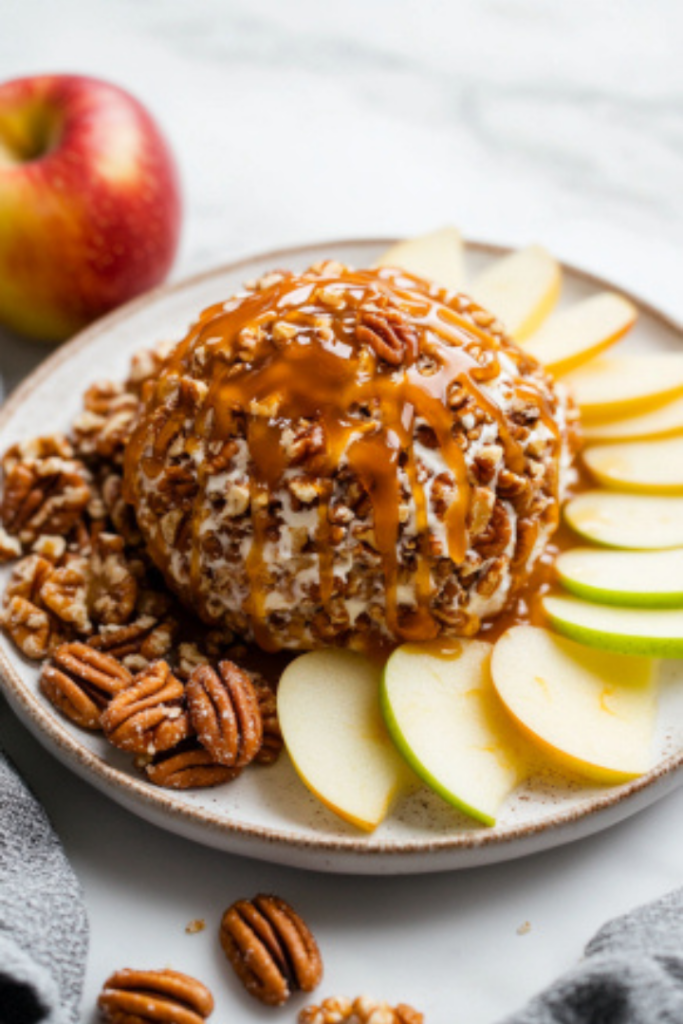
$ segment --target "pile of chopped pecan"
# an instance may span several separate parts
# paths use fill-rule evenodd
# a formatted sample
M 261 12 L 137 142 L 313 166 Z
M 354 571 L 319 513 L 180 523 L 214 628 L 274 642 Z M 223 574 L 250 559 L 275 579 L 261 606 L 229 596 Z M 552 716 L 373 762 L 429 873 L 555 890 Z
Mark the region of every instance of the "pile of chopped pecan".
M 101 730 L 114 745 L 133 754 L 136 765 L 157 785 L 178 788 L 214 785 L 234 779 L 249 763 L 269 764 L 276 760 L 282 746 L 274 691 L 260 674 L 242 669 L 233 659 L 243 651 L 231 633 L 209 629 L 180 607 L 146 553 L 133 511 L 122 495 L 122 460 L 137 414 L 144 382 L 159 371 L 163 349 L 134 356 L 129 378 L 123 385 L 107 381 L 93 384 L 85 394 L 83 411 L 75 418 L 70 435 L 54 434 L 14 444 L 2 458 L 3 487 L 0 502 L 0 562 L 15 561 L 0 613 L 0 625 L 25 657 L 42 662 L 40 690 L 61 713 L 84 729 Z

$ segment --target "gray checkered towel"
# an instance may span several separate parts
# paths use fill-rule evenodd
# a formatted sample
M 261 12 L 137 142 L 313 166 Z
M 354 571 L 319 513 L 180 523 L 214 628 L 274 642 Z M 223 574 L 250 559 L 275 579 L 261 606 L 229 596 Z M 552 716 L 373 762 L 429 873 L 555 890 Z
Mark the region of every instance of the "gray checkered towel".
M 13 769 L 4 755 L 0 752 L 0 1024 L 77 1024 L 88 942 L 88 926 L 81 889 L 43 810 Z

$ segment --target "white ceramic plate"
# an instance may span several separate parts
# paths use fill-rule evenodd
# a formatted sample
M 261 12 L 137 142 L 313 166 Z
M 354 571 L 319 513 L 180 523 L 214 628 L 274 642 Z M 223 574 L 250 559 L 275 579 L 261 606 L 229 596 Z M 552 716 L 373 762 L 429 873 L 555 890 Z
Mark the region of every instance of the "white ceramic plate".
M 3 636 L 0 640 L 0 665 L 7 699 L 20 718 L 48 750 L 109 797 L 157 825 L 209 846 L 280 863 L 326 871 L 372 874 L 420 873 L 473 866 L 522 856 L 594 833 L 636 812 L 673 790 L 683 779 L 683 662 L 669 662 L 662 666 L 662 687 L 656 743 L 656 767 L 641 779 L 622 787 L 596 788 L 573 785 L 551 776 L 523 787 L 507 803 L 495 828 L 477 826 L 425 789 L 407 797 L 373 835 L 362 834 L 327 811 L 300 783 L 285 755 L 275 767 L 251 770 L 226 787 L 194 792 L 173 792 L 154 787 L 135 771 L 129 757 L 107 744 L 101 736 L 85 733 L 60 716 L 38 692 L 36 664 L 27 662 Z M 334 242 L 274 252 L 232 264 L 168 288 L 159 289 L 96 323 L 54 354 L 33 373 L 0 412 L 0 452 L 19 439 L 68 428 L 87 385 L 99 378 L 124 379 L 132 353 L 163 339 L 178 339 L 203 307 L 229 297 L 242 282 L 274 267 L 301 269 L 322 258 L 334 257 L 355 266 L 369 266 L 392 240 Z M 683 342 L 683 329 L 635 298 L 640 310 L 639 322 L 627 344 L 630 348 L 675 349 Z M 572 268 L 564 267 L 563 302 L 574 301 L 611 285 Z M 506 250 L 471 242 L 467 247 L 468 270 L 475 271 Z M 0 570 L 0 587 L 4 587 L 10 568 Z

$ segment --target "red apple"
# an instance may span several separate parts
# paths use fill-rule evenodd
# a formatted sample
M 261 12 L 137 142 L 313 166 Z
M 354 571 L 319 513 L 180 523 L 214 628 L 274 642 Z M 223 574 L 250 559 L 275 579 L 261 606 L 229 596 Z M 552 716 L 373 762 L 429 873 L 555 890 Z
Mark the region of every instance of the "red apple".
M 170 269 L 178 243 L 181 209 L 177 171 L 169 147 L 151 116 L 133 97 L 114 85 L 81 76 L 51 75 L 16 80 L 0 85 L 0 322 L 20 332 L 46 340 L 60 341 L 98 316 L 162 281 Z

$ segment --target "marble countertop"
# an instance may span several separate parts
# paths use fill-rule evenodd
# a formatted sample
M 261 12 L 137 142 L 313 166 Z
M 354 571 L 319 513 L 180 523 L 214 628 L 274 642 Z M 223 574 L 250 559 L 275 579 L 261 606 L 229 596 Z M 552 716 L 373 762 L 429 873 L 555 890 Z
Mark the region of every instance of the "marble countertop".
M 683 9 L 675 0 L 550 4 L 537 0 L 383 0 L 320 4 L 314 0 L 143 0 L 59 0 L 3 0 L 0 65 L 3 78 L 52 70 L 92 74 L 118 81 L 145 102 L 163 125 L 180 159 L 186 206 L 185 229 L 174 278 L 258 250 L 326 238 L 412 234 L 453 222 L 469 237 L 512 244 L 540 241 L 564 259 L 608 277 L 683 321 L 682 253 L 683 231 Z M 294 1020 L 295 1012 L 262 1010 L 241 993 L 221 963 L 212 931 L 187 936 L 184 925 L 196 917 L 211 921 L 232 898 L 273 890 L 314 911 L 328 967 L 323 994 L 369 992 L 422 1007 L 430 1024 L 492 1024 L 580 957 L 583 945 L 604 919 L 682 883 L 683 793 L 679 792 L 608 833 L 533 858 L 472 871 L 409 879 L 329 877 L 251 862 L 192 845 L 146 824 L 101 797 L 46 754 L 1 703 L 0 742 L 11 752 L 50 812 L 85 888 L 93 932 L 83 1012 L 89 1024 L 98 987 L 115 966 L 167 963 L 203 977 L 216 976 L 217 1019 L 264 1020 Z M 43 356 L 43 347 L 0 333 L 0 372 L 8 390 Z

